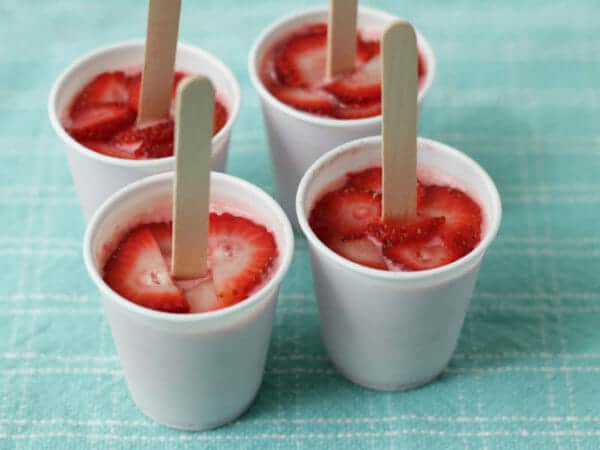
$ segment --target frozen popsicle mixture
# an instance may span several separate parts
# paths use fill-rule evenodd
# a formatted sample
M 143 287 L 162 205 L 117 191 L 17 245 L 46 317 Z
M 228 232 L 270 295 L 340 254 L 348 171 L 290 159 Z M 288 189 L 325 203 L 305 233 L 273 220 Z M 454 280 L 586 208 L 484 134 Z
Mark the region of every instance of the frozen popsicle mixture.
M 379 38 L 361 30 L 357 33 L 355 70 L 351 73 L 344 74 L 332 80 L 326 80 L 326 57 L 327 23 L 317 23 L 301 27 L 278 41 L 268 50 L 260 63 L 260 77 L 267 90 L 281 101 L 294 108 L 318 115 L 341 119 L 357 119 L 381 115 L 381 63 Z M 424 80 L 426 69 L 423 57 L 419 54 L 418 68 L 419 84 Z
M 318 201 L 310 213 L 309 224 L 321 241 L 336 253 L 356 263 L 373 268 L 391 271 L 416 271 L 436 268 L 450 263 L 471 252 L 481 239 L 482 216 L 481 209 L 477 202 L 460 189 L 418 181 L 417 196 L 417 218 L 395 223 L 381 221 L 381 194 L 382 172 L 380 167 L 373 167 L 354 173 L 349 173 L 338 184 L 339 188 L 325 193 Z
M 127 71 L 126 70 L 100 73 L 88 83 L 75 95 L 62 119 L 62 123 L 65 129 L 73 138 L 86 147 L 100 153 L 110 156 L 127 159 L 147 159 L 173 156 L 174 122 L 172 117 L 168 117 L 163 120 L 142 126 L 136 125 L 141 82 L 141 70 Z M 223 103 L 217 95 L 214 110 L 214 135 L 226 124 L 228 113 Z M 174 74 L 173 87 L 173 102 L 178 84 L 187 74 L 179 71 Z
M 172 223 L 153 223 L 140 225 L 129 231 L 122 239 L 105 264 L 102 272 L 105 282 L 116 292 L 133 303 L 155 310 L 174 313 L 195 313 L 211 311 L 233 305 L 249 297 L 268 281 L 275 264 L 278 252 L 273 234 L 267 228 L 248 219 L 225 212 L 209 214 L 208 256 L 209 273 L 204 278 L 188 280 L 178 280 L 171 277 Z

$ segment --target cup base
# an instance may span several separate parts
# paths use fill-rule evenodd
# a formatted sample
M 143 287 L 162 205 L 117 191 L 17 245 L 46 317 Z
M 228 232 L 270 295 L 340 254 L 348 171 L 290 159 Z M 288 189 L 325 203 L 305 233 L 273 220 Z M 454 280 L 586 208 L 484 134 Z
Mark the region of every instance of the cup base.
M 397 384 L 382 384 L 372 383 L 349 374 L 347 372 L 334 362 L 328 350 L 327 352 L 329 360 L 339 374 L 351 382 L 359 386 L 372 390 L 390 392 L 396 392 L 407 391 L 419 388 L 430 383 L 439 377 L 445 370 L 450 360 L 446 361 L 441 368 L 432 374 L 413 382 Z
M 254 395 L 248 403 L 242 407 L 240 411 L 223 419 L 198 425 L 190 424 L 180 425 L 182 424 L 174 424 L 160 419 L 153 415 L 143 408 L 133 399 L 132 399 L 140 411 L 147 417 L 159 425 L 178 430 L 192 432 L 212 430 L 226 425 L 234 421 L 246 413 L 254 403 L 260 390 L 260 386 Z

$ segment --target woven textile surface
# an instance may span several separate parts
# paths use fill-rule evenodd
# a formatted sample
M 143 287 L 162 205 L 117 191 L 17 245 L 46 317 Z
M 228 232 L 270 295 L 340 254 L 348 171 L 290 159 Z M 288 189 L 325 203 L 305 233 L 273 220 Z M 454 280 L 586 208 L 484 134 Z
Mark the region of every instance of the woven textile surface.
M 420 134 L 452 145 L 476 159 L 494 178 L 503 199 L 504 215 L 500 233 L 485 258 L 457 348 L 448 368 L 436 381 L 420 389 L 402 393 L 383 393 L 360 388 L 339 376 L 328 361 L 322 347 L 306 241 L 298 234 L 293 264 L 282 286 L 264 380 L 255 404 L 238 422 L 203 434 L 180 432 L 157 425 L 140 413 L 130 399 L 97 290 L 86 274 L 80 250 L 84 226 L 63 148 L 47 120 L 47 97 L 53 81 L 75 58 L 97 47 L 145 35 L 146 2 L 57 0 L 52 2 L 0 0 L 0 449 L 309 448 L 600 449 L 600 174 L 600 3 L 596 0 L 561 1 L 383 0 L 360 2 L 410 19 L 429 40 L 438 58 L 437 77 L 420 114 Z M 290 11 L 327 3 L 314 1 L 183 0 L 180 39 L 218 55 L 234 72 L 242 88 L 242 111 L 233 131 L 228 172 L 246 179 L 274 194 L 273 179 L 259 101 L 247 74 L 247 55 L 252 42 L 264 27 Z

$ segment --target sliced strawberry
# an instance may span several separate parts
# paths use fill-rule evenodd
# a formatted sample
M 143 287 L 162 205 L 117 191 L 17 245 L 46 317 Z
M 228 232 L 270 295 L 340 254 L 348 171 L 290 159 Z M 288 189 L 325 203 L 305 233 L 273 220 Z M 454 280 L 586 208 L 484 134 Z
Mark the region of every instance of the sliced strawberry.
M 429 241 L 415 241 L 383 246 L 383 255 L 395 263 L 399 265 L 402 270 L 424 270 L 442 266 L 454 261 L 457 257 L 438 235 L 434 235 Z
M 356 189 L 379 194 L 381 193 L 382 177 L 382 171 L 381 167 L 374 167 L 366 169 L 359 172 L 348 173 L 346 186 L 355 188 Z
M 323 241 L 327 246 L 335 252 L 349 260 L 368 267 L 384 270 L 388 269 L 382 256 L 380 248 L 367 237 L 345 240 L 335 237 Z
M 247 297 L 256 286 L 260 283 L 271 268 L 277 255 L 277 249 L 273 235 L 263 226 L 241 217 L 237 217 L 227 213 L 219 214 L 211 213 L 209 223 L 209 238 L 208 242 L 209 262 L 217 295 L 223 305 L 230 305 L 238 302 Z
M 380 53 L 380 42 L 377 40 L 366 40 L 360 34 L 357 37 L 357 58 L 361 61 L 367 61 L 374 57 Z
M 421 242 L 432 238 L 445 223 L 444 217 L 436 217 L 434 218 L 419 218 L 408 221 L 390 221 L 373 223 L 369 227 L 369 234 L 379 241 L 383 243 L 384 247 L 399 243 Z
M 381 58 L 376 56 L 358 68 L 351 74 L 340 77 L 323 87 L 342 101 L 348 103 L 371 103 L 381 98 Z
M 227 110 L 223 104 L 219 100 L 215 100 L 214 113 L 214 125 L 213 134 L 217 134 L 224 126 L 226 123 L 228 118 L 228 114 Z
M 311 86 L 322 81 L 325 77 L 327 24 L 314 24 L 297 31 L 277 47 L 274 53 L 275 67 L 279 80 L 287 86 L 302 87 Z
M 137 159 L 141 156 L 138 155 L 139 147 L 118 144 L 113 142 L 97 141 L 81 141 L 80 143 L 84 146 L 97 152 L 109 156 L 125 159 Z
M 152 223 L 147 225 L 154 237 L 156 241 L 159 246 L 161 253 L 165 258 L 171 258 L 172 252 L 172 223 L 166 223 Z
M 128 100 L 128 104 L 129 108 L 136 112 L 138 111 L 140 94 L 141 88 L 141 73 L 132 75 L 127 78 L 127 83 L 129 94 Z
M 326 236 L 336 235 L 344 239 L 350 239 L 362 237 L 371 223 L 376 222 L 380 219 L 381 211 L 381 199 L 379 195 L 357 190 L 352 188 L 345 188 L 327 194 L 317 203 L 310 215 L 310 225 L 317 235 L 322 239 Z
M 341 104 L 334 112 L 334 116 L 339 119 L 346 120 L 359 119 L 377 116 L 381 114 L 382 109 L 380 101 L 377 100 L 373 102 L 361 104 L 357 103 L 353 104 Z
M 302 88 L 280 86 L 273 88 L 272 93 L 280 100 L 290 106 L 301 110 L 321 115 L 331 115 L 334 108 L 334 103 L 332 98 L 325 93 L 319 90 L 313 90 Z
M 462 257 L 474 249 L 480 240 L 480 225 L 476 225 L 468 223 L 463 223 L 450 226 L 444 228 L 442 234 L 442 238 L 446 244 L 458 257 Z
M 159 246 L 150 228 L 146 226 L 142 226 L 133 230 L 125 237 L 104 267 L 104 280 L 114 291 L 129 300 L 141 306 L 156 310 L 177 313 L 189 313 L 190 307 L 184 296 L 172 281 L 169 270 L 161 254 Z
M 129 98 L 129 93 L 126 75 L 121 71 L 115 72 L 106 72 L 99 75 L 86 85 L 82 91 L 76 97 L 71 107 L 71 112 L 74 113 L 91 105 L 122 103 L 127 103 Z
M 114 104 L 108 104 L 104 105 L 97 105 L 78 110 L 70 116 L 70 122 L 67 130 L 72 137 L 78 140 L 98 140 L 110 138 L 114 134 L 130 125 L 135 119 L 135 113 L 125 106 Z
M 142 127 L 133 126 L 117 134 L 112 140 L 120 146 L 129 146 L 136 149 L 136 157 L 143 157 L 156 158 L 174 155 L 173 153 L 174 121 L 171 119 L 154 123 L 153 125 Z
M 425 194 L 419 206 L 419 213 L 424 216 L 432 217 L 441 216 L 445 217 L 446 223 L 442 231 L 442 236 L 447 245 L 459 256 L 463 256 L 474 248 L 480 240 L 482 218 L 481 209 L 477 203 L 465 193 L 458 189 L 441 186 L 434 185 L 425 187 Z

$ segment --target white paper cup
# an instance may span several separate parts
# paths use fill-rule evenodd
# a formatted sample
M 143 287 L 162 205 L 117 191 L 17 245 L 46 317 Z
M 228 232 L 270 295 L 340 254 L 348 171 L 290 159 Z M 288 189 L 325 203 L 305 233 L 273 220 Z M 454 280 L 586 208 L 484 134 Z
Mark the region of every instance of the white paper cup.
M 297 228 L 296 216 L 294 206 L 297 187 L 304 173 L 312 163 L 327 151 L 353 139 L 379 134 L 381 127 L 381 115 L 363 119 L 345 120 L 323 117 L 297 110 L 280 101 L 267 90 L 260 78 L 260 64 L 265 54 L 274 43 L 295 29 L 305 24 L 327 21 L 328 8 L 322 7 L 291 14 L 276 22 L 263 31 L 256 40 L 250 52 L 248 61 L 250 78 L 259 95 L 268 136 L 271 157 L 279 202 L 292 222 Z M 418 47 L 426 66 L 426 73 L 424 81 L 419 90 L 418 101 L 420 105 L 433 82 L 435 76 L 436 66 L 433 50 L 424 37 L 417 32 Z M 382 11 L 362 7 L 358 9 L 357 28 L 381 30 L 390 22 L 399 18 Z
M 118 70 L 129 67 L 142 66 L 144 54 L 144 41 L 131 41 L 108 46 L 91 52 L 78 59 L 62 73 L 54 83 L 49 97 L 48 112 L 51 124 L 64 145 L 71 172 L 86 222 L 101 203 L 111 194 L 126 185 L 146 176 L 173 170 L 174 166 L 174 157 L 169 157 L 144 160 L 130 160 L 107 156 L 84 147 L 71 137 L 62 126 L 61 120 L 74 96 L 78 91 L 96 75 L 105 71 Z M 178 43 L 175 68 L 193 74 L 203 74 L 209 77 L 228 111 L 228 120 L 224 127 L 213 137 L 212 170 L 224 171 L 226 163 L 232 127 L 238 116 L 240 105 L 240 91 L 238 83 L 230 70 L 216 57 L 201 49 L 186 44 Z
M 382 390 L 402 390 L 417 387 L 435 378 L 446 366 L 455 348 L 470 299 L 473 292 L 482 258 L 497 232 L 501 219 L 501 203 L 497 189 L 488 174 L 474 161 L 462 153 L 439 142 L 418 138 L 418 164 L 447 175 L 456 181 L 455 185 L 468 193 L 481 204 L 483 215 L 482 239 L 474 250 L 453 263 L 435 269 L 413 272 L 390 272 L 369 268 L 350 261 L 338 255 L 322 243 L 312 230 L 307 219 L 313 206 L 323 193 L 331 189 L 331 183 L 344 177 L 346 173 L 353 172 L 380 164 L 381 137 L 377 136 L 353 141 L 339 147 L 322 157 L 312 165 L 300 183 L 296 204 L 299 225 L 308 240 L 320 318 L 322 340 L 332 362 L 344 376 L 356 383 L 370 388 Z
M 273 315 L 281 281 L 290 266 L 293 250 L 293 233 L 288 219 L 277 203 L 263 191 L 250 183 L 229 175 L 213 172 L 211 176 L 211 201 L 220 201 L 229 206 L 221 209 L 247 217 L 265 226 L 274 234 L 279 254 L 276 267 L 267 283 L 254 294 L 240 303 L 217 311 L 195 314 L 174 314 L 151 310 L 130 302 L 113 291 L 103 280 L 99 271 L 124 233 L 139 223 L 170 219 L 173 174 L 169 172 L 149 177 L 126 186 L 103 203 L 91 219 L 85 234 L 83 254 L 87 271 L 100 292 L 130 392 L 135 403 L 143 413 L 161 424 L 180 429 L 199 430 L 216 427 L 235 419 L 250 406 L 261 384 L 271 332 Z

